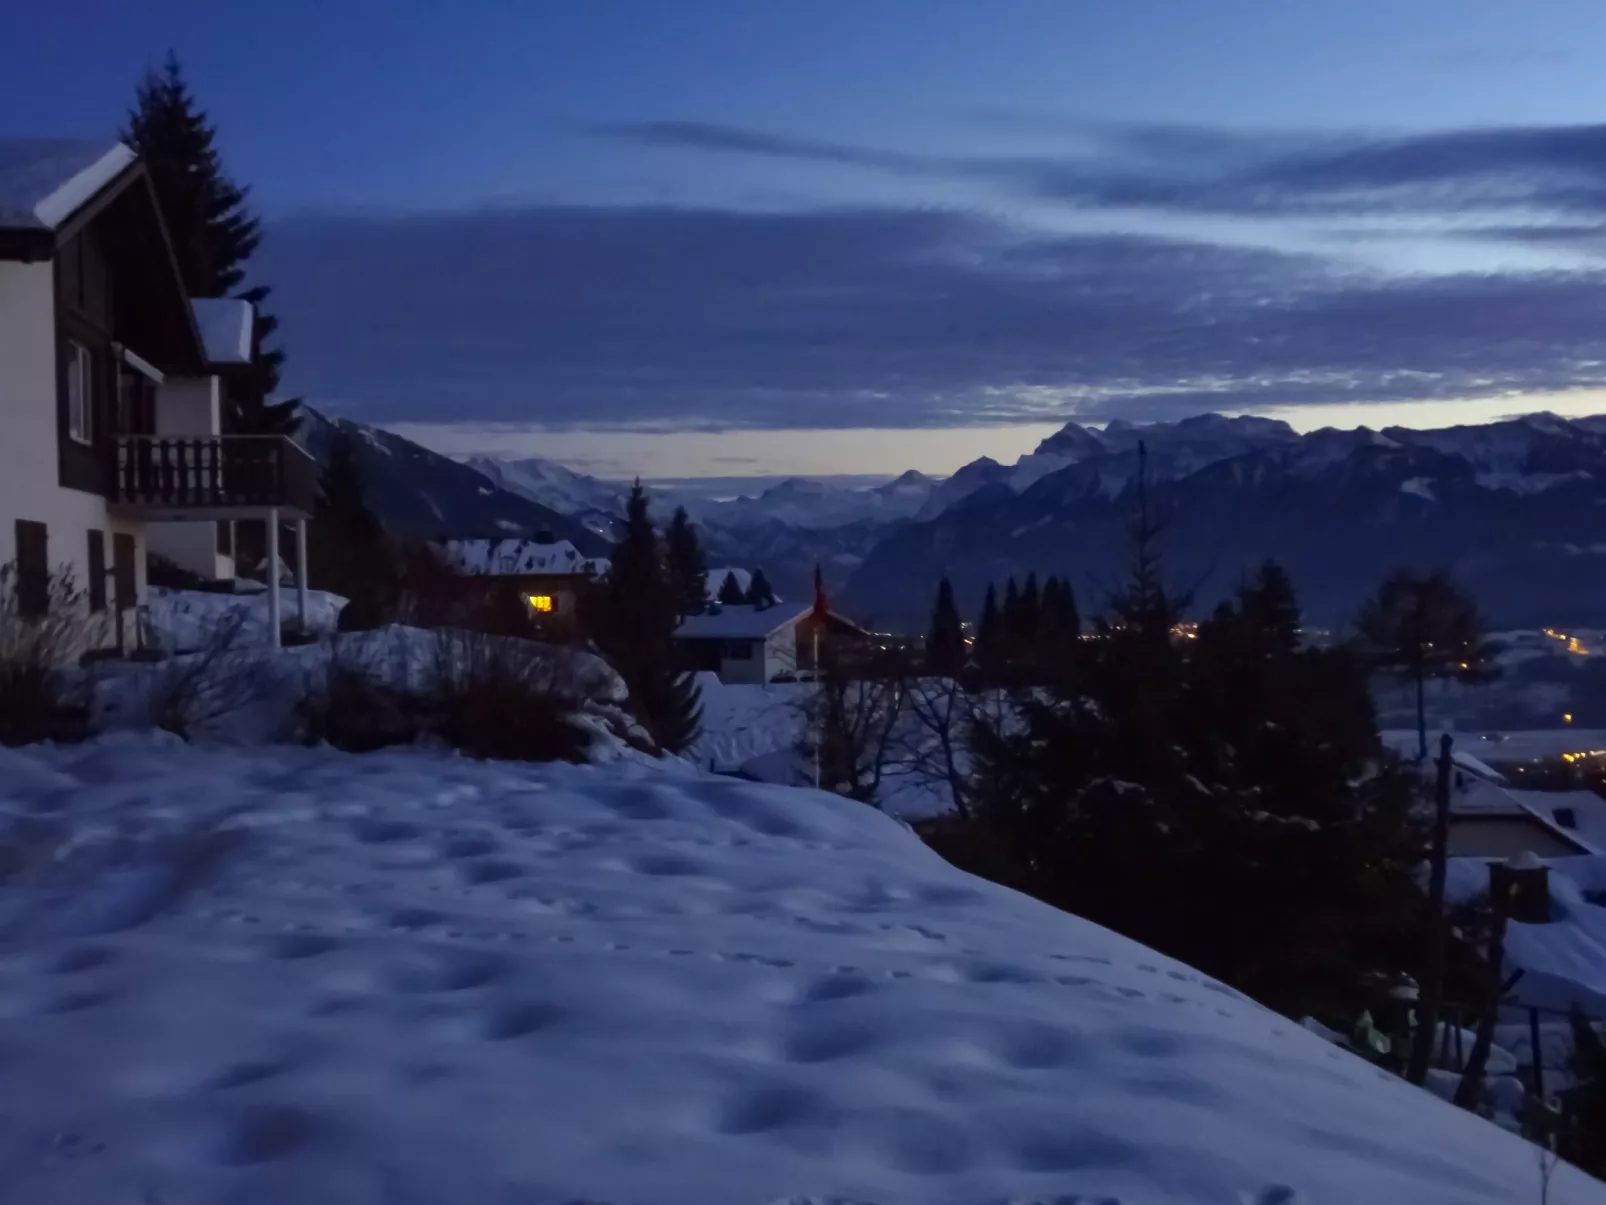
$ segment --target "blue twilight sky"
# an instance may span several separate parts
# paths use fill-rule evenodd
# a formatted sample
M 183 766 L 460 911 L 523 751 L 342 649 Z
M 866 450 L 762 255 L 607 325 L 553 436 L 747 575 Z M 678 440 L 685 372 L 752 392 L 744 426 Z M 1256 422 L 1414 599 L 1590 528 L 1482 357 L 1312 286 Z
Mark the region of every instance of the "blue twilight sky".
M 551 454 L 592 470 L 657 475 L 948 470 L 981 453 L 1013 458 L 1067 417 L 1157 419 L 1212 409 L 1274 412 L 1300 425 L 1467 421 L 1523 409 L 1598 410 L 1606 375 L 1606 125 L 1606 78 L 1588 48 L 1606 45 L 1606 5 L 1596 0 L 1357 0 L 1325 6 L 1268 0 L 867 0 L 463 2 L 79 3 L 0 11 L 0 137 L 94 135 L 116 129 L 140 73 L 173 48 L 218 129 L 225 161 L 268 223 L 251 275 L 270 285 L 290 357 L 286 387 L 331 410 L 396 427 L 446 450 Z

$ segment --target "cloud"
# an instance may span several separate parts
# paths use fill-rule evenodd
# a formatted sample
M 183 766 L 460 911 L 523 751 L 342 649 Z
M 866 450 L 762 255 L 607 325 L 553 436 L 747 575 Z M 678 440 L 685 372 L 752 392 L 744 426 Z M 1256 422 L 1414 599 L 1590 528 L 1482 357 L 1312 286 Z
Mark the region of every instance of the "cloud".
M 1002 156 L 921 155 L 704 123 L 644 122 L 590 126 L 596 136 L 653 146 L 851 165 L 904 176 L 934 176 L 988 184 L 1018 195 L 1086 207 L 1218 216 L 1319 218 L 1373 214 L 1457 215 L 1471 211 L 1516 209 L 1562 212 L 1597 212 L 1606 206 L 1606 125 L 1476 128 L 1398 135 L 1245 132 L 1179 124 L 1120 126 L 1068 123 L 1063 131 L 1086 144 L 1073 153 Z M 1042 131 L 1047 119 L 993 114 L 991 118 Z
M 262 279 L 272 281 L 290 355 L 286 387 L 373 421 L 436 421 L 670 428 L 941 427 L 1039 420 L 1073 412 L 1145 418 L 1216 409 L 1359 400 L 1421 399 L 1606 385 L 1606 275 L 1592 272 L 1390 279 L 1334 271 L 1318 257 L 1132 235 L 1048 236 L 974 214 L 940 210 L 868 210 L 760 213 L 662 208 L 534 207 L 406 218 L 318 217 L 273 224 L 259 256 Z

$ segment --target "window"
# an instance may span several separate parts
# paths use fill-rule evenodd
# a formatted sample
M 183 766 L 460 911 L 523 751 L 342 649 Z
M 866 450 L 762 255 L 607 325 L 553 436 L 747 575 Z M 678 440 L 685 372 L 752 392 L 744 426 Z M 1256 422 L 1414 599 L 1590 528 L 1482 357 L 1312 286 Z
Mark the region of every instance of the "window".
M 93 378 L 93 362 L 89 349 L 76 341 L 69 341 L 67 351 L 66 381 L 67 395 L 67 424 L 69 437 L 81 443 L 91 443 L 91 425 Z
M 97 529 L 89 529 L 88 534 L 88 595 L 90 610 L 95 611 L 104 611 L 107 604 L 105 551 L 104 533 Z
M 745 640 L 734 640 L 729 642 L 725 653 L 726 659 L 744 661 L 753 659 L 757 646 L 757 642 Z
M 532 608 L 539 613 L 551 613 L 553 609 L 553 598 L 548 595 L 531 595 L 528 600 Z
M 17 612 L 21 617 L 36 618 L 45 616 L 49 609 L 48 534 L 45 523 L 20 519 L 15 522 L 16 573 L 15 596 Z

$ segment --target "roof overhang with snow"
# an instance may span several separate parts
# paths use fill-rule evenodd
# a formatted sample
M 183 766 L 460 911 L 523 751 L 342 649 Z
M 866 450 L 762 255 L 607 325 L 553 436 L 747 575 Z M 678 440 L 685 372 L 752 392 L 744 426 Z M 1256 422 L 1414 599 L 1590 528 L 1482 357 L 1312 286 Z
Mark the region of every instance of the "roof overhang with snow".
M 190 303 L 209 364 L 222 368 L 249 366 L 252 358 L 255 318 L 254 306 L 249 302 L 235 298 L 197 298 Z
M 686 617 L 674 633 L 677 640 L 766 639 L 777 631 L 797 624 L 812 611 L 811 605 L 777 605 L 761 608 L 744 605 L 717 606 L 704 613 Z
M 0 259 L 33 263 L 52 260 L 60 249 L 93 221 L 105 237 L 106 254 L 117 270 L 141 282 L 140 306 L 129 307 L 142 340 L 139 352 L 164 372 L 179 375 L 202 373 L 208 360 L 149 173 L 133 150 L 118 141 L 0 140 Z

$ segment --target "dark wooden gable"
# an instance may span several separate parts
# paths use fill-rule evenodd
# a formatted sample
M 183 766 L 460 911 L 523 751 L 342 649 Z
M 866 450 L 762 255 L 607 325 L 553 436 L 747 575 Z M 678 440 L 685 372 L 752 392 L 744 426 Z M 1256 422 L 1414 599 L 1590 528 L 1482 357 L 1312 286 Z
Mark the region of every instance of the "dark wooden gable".
M 205 370 L 205 352 L 145 167 L 136 163 L 57 231 L 57 296 L 85 317 L 103 319 L 113 338 L 167 375 L 197 375 Z
M 195 375 L 206 371 L 204 350 L 149 180 L 142 166 L 136 163 L 88 202 L 57 230 L 54 260 L 57 348 L 57 414 L 60 484 L 69 488 L 104 494 L 114 443 L 118 435 L 148 433 L 153 429 L 154 387 L 119 354 L 124 348 L 166 375 Z M 74 439 L 71 432 L 69 381 L 75 359 L 88 359 L 90 440 Z

